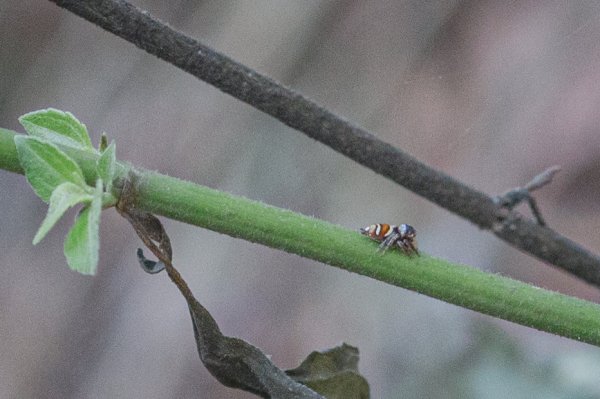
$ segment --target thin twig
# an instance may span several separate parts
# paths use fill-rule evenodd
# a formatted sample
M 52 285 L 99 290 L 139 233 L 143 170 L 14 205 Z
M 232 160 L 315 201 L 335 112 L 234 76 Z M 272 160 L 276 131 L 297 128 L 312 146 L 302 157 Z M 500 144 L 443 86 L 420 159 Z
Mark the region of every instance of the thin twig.
M 538 189 L 550 183 L 555 175 L 561 170 L 561 167 L 557 165 L 550 167 L 545 170 L 541 173 L 536 176 L 529 182 L 523 187 L 530 192 Z
M 491 197 L 419 161 L 400 150 L 380 140 L 365 130 L 353 125 L 308 99 L 245 66 L 240 64 L 166 25 L 140 9 L 122 0 L 51 0 L 51 1 L 204 81 L 266 113 L 365 166 L 450 211 L 469 220 L 484 229 L 493 231 L 495 235 L 523 251 L 567 271 L 592 284 L 600 285 L 600 258 L 574 242 L 549 229 L 510 214 L 496 204 Z
M 546 226 L 546 223 L 541 214 L 536 202 L 531 193 L 533 191 L 541 188 L 551 182 L 555 174 L 561 170 L 560 166 L 552 166 L 536 176 L 529 182 L 522 187 L 517 187 L 510 190 L 501 195 L 493 198 L 494 202 L 500 206 L 511 210 L 520 203 L 524 201 L 527 201 L 533 214 L 534 218 L 540 226 Z
M 534 217 L 534 218 L 540 226 L 547 226 L 547 224 L 542 216 L 541 212 L 538 207 L 537 204 L 536 200 L 530 195 L 527 199 L 530 208 Z

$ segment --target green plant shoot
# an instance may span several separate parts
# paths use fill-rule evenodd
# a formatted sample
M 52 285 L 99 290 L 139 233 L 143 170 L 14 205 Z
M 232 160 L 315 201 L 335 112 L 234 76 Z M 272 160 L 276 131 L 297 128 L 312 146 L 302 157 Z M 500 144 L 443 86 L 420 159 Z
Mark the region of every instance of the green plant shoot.
M 25 114 L 19 120 L 30 136 L 18 136 L 14 138 L 19 160 L 28 181 L 37 195 L 49 205 L 48 212 L 33 240 L 34 245 L 41 241 L 68 209 L 79 204 L 83 206 L 65 240 L 64 251 L 69 267 L 83 274 L 95 274 L 97 268 L 99 252 L 99 221 L 102 208 L 112 206 L 116 203 L 116 199 L 112 194 L 112 184 L 116 167 L 115 142 L 104 148 L 96 164 L 97 178 L 95 187 L 87 185 L 80 166 L 58 146 L 73 148 L 98 155 L 99 151 L 93 148 L 86 127 L 75 118 L 72 114 L 53 109 L 47 109 Z

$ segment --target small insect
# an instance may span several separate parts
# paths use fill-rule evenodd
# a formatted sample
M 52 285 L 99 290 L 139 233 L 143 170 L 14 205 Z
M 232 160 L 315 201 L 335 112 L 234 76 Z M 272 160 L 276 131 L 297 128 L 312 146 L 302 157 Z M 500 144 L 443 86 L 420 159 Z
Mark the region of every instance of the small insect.
M 402 224 L 398 226 L 386 224 L 374 224 L 360 229 L 360 233 L 372 239 L 381 243 L 378 250 L 384 252 L 395 245 L 397 245 L 405 254 L 410 255 L 414 254 L 419 255 L 416 240 L 416 230 L 411 226 L 407 224 Z

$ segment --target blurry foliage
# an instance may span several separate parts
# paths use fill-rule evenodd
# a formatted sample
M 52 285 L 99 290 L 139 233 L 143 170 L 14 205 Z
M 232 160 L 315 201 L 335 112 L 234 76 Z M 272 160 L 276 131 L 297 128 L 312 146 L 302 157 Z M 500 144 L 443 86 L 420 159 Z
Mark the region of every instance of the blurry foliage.
M 473 342 L 460 357 L 443 364 L 435 371 L 426 375 L 412 386 L 415 392 L 404 397 L 419 397 L 453 399 L 487 398 L 492 399 L 508 398 L 587 399 L 600 397 L 600 355 L 596 350 L 559 353 L 543 361 L 527 358 L 528 351 L 519 345 L 504 332 L 493 324 L 483 322 L 473 325 Z M 397 385 L 398 393 L 407 388 L 402 383 Z

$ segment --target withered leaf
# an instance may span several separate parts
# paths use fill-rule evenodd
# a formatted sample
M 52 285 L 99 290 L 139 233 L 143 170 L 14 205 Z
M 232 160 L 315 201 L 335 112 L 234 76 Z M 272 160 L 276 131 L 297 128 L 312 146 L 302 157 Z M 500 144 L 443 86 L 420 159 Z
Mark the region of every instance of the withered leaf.
M 313 352 L 302 362 L 300 366 L 294 369 L 285 372 L 295 380 L 310 387 L 328 399 L 369 399 L 369 387 L 365 378 L 358 373 L 358 363 L 359 357 L 357 348 L 343 343 L 342 345 L 323 352 Z
M 186 282 L 172 264 L 172 250 L 169 238 L 159 219 L 155 215 L 135 209 L 135 176 L 132 172 L 124 184 L 117 207 L 120 214 L 128 220 L 144 243 L 158 258 L 158 263 L 147 259 L 140 248 L 137 253 L 139 263 L 146 272 L 154 274 L 165 269 L 173 282 L 179 289 L 187 302 L 192 320 L 194 334 L 200 359 L 211 374 L 223 385 L 251 392 L 264 398 L 283 399 L 323 399 L 324 397 L 310 388 L 320 389 L 326 398 L 368 398 L 368 386 L 362 377 L 357 373 L 358 352 L 356 348 L 346 345 L 321 354 L 314 352 L 298 368 L 294 379 L 273 364 L 269 358 L 256 347 L 240 339 L 223 335 L 213 317 L 195 298 Z M 362 396 L 355 396 L 358 391 Z

